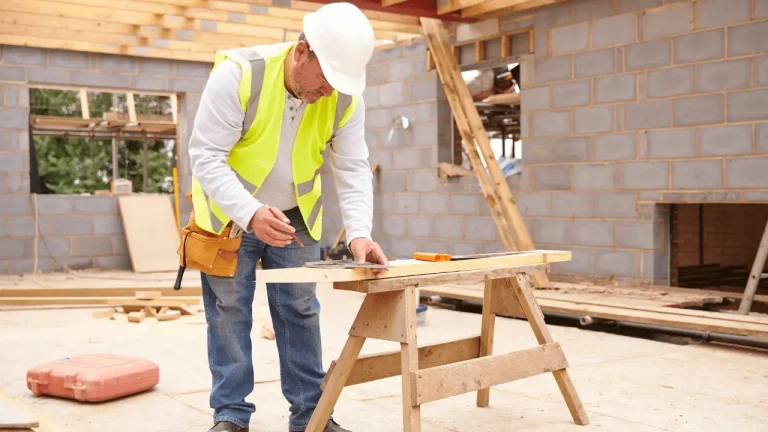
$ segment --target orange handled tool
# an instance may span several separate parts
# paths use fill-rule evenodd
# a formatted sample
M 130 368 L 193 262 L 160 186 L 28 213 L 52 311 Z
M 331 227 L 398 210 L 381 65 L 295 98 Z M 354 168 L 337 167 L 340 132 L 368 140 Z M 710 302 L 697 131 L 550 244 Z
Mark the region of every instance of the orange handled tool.
M 416 252 L 413 259 L 418 260 L 435 262 L 444 261 L 451 261 L 451 255 L 447 254 L 434 253 L 430 253 Z

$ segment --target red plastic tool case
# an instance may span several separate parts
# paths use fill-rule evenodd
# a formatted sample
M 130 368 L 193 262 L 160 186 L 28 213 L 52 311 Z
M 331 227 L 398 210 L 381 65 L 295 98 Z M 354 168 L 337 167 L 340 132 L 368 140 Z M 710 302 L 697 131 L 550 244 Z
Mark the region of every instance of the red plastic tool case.
M 36 395 L 51 395 L 89 402 L 99 402 L 137 393 L 150 389 L 159 382 L 159 366 L 153 362 L 140 358 L 106 354 L 90 354 L 61 359 L 39 365 L 27 371 L 27 387 Z

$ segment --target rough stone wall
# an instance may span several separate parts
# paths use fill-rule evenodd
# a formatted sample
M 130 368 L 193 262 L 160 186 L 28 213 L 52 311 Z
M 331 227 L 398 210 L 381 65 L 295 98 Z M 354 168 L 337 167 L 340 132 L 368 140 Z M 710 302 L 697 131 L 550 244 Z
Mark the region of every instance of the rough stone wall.
M 667 202 L 763 202 L 768 200 L 768 14 L 768 0 L 706 0 L 696 1 L 642 0 L 575 0 L 535 11 L 535 60 L 525 62 L 525 70 L 533 73 L 522 94 L 523 126 L 524 190 L 516 194 L 521 212 L 533 227 L 532 234 L 537 247 L 573 250 L 573 262 L 554 266 L 554 271 L 667 281 L 669 262 Z
M 30 194 L 29 157 L 29 85 L 79 87 L 103 89 L 176 92 L 179 97 L 179 136 L 180 156 L 179 166 L 182 224 L 186 222 L 191 207 L 183 194 L 190 190 L 191 180 L 186 147 L 195 113 L 211 64 L 20 47 L 14 46 L 0 46 L 0 205 L 0 273 L 18 273 L 32 271 L 35 247 L 34 202 Z M 43 236 L 37 240 L 38 269 L 45 272 L 65 265 L 72 267 L 131 268 L 115 197 L 60 195 L 38 195 L 39 234 Z

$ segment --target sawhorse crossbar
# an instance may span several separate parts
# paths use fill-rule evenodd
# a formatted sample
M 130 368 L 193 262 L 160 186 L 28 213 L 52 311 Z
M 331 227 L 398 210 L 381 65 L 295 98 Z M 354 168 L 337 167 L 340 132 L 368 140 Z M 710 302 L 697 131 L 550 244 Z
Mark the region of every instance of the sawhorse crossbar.
M 588 417 L 567 371 L 568 363 L 560 344 L 554 341 L 545 323 L 543 314 L 531 291 L 527 276 L 541 270 L 541 266 L 521 266 L 521 267 L 455 272 L 397 278 L 334 283 L 334 288 L 367 293 L 349 332 L 349 337 L 338 359 L 331 364 L 323 385 L 323 393 L 307 428 L 308 432 L 322 431 L 344 387 L 399 375 L 402 375 L 403 432 L 421 432 L 420 405 L 477 390 L 477 407 L 488 407 L 491 386 L 550 372 L 554 377 L 575 423 L 581 425 L 589 424 Z M 480 336 L 417 348 L 416 304 L 415 288 L 467 281 L 485 280 L 481 331 Z M 535 348 L 503 354 L 493 355 L 492 350 L 496 315 L 513 316 L 527 319 L 539 343 Z M 366 338 L 382 339 L 401 343 L 401 351 L 358 357 Z

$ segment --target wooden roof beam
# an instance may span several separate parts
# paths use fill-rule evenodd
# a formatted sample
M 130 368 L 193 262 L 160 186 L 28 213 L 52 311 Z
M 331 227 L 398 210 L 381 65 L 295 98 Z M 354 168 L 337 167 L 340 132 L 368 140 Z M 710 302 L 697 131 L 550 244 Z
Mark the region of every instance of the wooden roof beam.
M 410 16 L 434 18 L 445 21 L 466 22 L 473 22 L 477 21 L 475 18 L 465 17 L 457 13 L 439 14 L 435 6 L 435 0 L 407 0 L 391 6 L 386 6 L 382 4 L 382 0 L 347 0 L 363 10 L 380 11 Z M 338 0 L 306 0 L 304 1 L 315 3 L 326 4 L 335 2 Z
M 438 2 L 438 6 L 437 10 L 440 15 L 458 11 L 475 5 L 480 4 L 487 0 L 446 0 L 443 2 Z
M 537 8 L 569 0 L 487 0 L 476 5 L 465 8 L 461 10 L 462 17 L 480 19 L 492 17 Z

